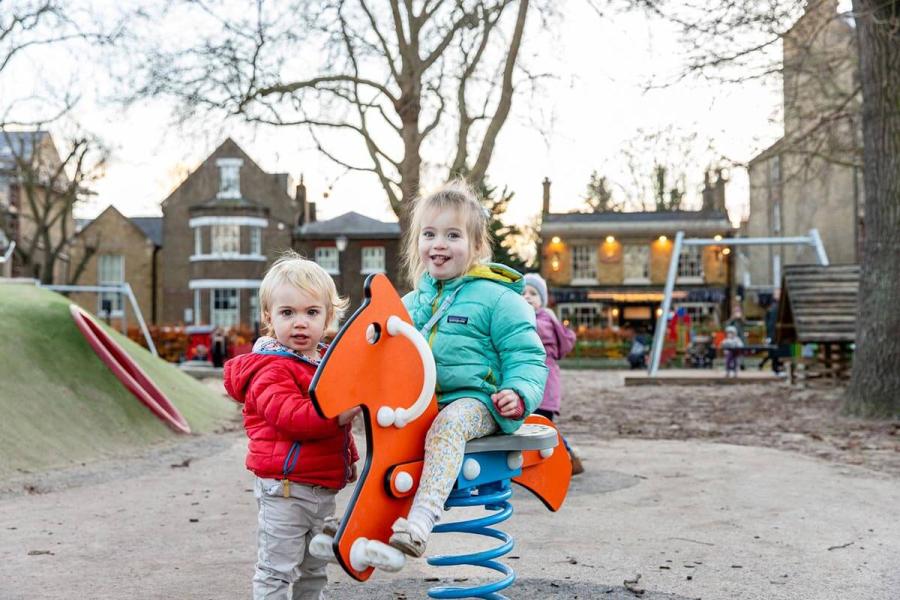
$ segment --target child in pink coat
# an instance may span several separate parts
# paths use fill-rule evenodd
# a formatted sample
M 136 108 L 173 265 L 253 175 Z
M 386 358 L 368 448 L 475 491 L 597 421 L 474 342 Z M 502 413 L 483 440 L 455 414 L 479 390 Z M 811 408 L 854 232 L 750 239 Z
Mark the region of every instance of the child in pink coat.
M 568 354 L 573 349 L 576 338 L 575 333 L 561 324 L 552 311 L 545 308 L 548 297 L 547 284 L 541 276 L 535 273 L 525 274 L 525 289 L 523 293 L 525 299 L 535 310 L 537 330 L 546 352 L 545 362 L 549 372 L 541 405 L 533 412 L 553 420 L 559 415 L 562 391 L 558 361 Z M 583 466 L 580 459 L 567 442 L 566 446 L 572 462 L 573 474 L 583 473 Z

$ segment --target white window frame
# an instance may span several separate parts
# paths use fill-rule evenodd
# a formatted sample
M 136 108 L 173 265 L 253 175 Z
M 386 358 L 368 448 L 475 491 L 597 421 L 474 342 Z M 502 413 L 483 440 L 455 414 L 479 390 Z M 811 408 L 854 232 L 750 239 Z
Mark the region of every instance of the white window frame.
M 196 227 L 194 230 L 194 256 L 203 255 L 202 246 L 202 227 Z
M 219 326 L 228 329 L 240 324 L 240 290 L 236 288 L 212 288 L 210 291 L 210 324 L 215 327 Z M 225 308 L 217 308 L 216 303 L 218 294 L 221 293 L 221 300 L 226 301 L 231 297 L 234 301 L 234 306 L 230 306 Z M 221 318 L 226 315 L 231 318 L 225 319 Z
M 211 225 L 211 255 L 225 257 L 239 256 L 241 254 L 240 249 L 241 225 L 230 223 L 219 223 Z
M 624 244 L 622 249 L 624 278 L 623 279 L 623 284 L 646 284 L 650 283 L 650 244 Z M 635 273 L 639 267 L 641 271 L 641 276 Z
M 259 227 L 249 227 L 249 255 L 262 255 L 262 229 Z
M 361 274 L 385 273 L 385 246 L 366 246 L 361 248 Z
M 319 246 L 315 248 L 315 262 L 321 266 L 326 272 L 332 275 L 336 275 L 340 274 L 339 257 L 340 253 L 335 246 Z
M 97 278 L 99 286 L 121 286 L 125 281 L 125 271 L 124 256 L 116 254 L 100 254 L 97 259 Z M 102 306 L 105 299 L 111 300 L 111 308 L 110 317 L 119 317 L 123 316 L 124 302 L 121 292 L 99 292 L 98 297 L 98 315 L 102 314 Z
M 220 158 L 216 161 L 220 172 L 219 183 L 219 190 L 217 194 L 217 199 L 238 199 L 241 197 L 240 186 L 240 168 L 243 164 L 243 160 L 239 158 Z
M 572 285 L 585 285 L 596 284 L 598 280 L 597 257 L 597 247 L 593 245 L 587 245 L 581 244 L 571 246 L 572 266 Z
M 249 322 L 252 329 L 254 323 L 261 323 L 261 316 L 259 310 L 259 289 L 250 289 L 249 292 Z
M 693 283 L 701 283 L 704 281 L 703 262 L 703 248 L 699 246 L 684 246 L 679 256 L 677 276 L 677 282 L 690 284 Z

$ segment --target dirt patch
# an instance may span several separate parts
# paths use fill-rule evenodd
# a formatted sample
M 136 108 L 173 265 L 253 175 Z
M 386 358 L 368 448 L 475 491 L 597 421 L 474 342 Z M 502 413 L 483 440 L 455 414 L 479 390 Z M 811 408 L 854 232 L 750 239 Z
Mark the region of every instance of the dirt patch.
M 563 412 L 559 420 L 560 428 L 578 443 L 589 443 L 593 440 L 623 438 L 697 440 L 766 447 L 797 452 L 835 462 L 862 466 L 900 476 L 900 420 L 867 420 L 841 415 L 844 389 L 840 387 L 802 388 L 779 383 L 720 387 L 708 386 L 626 387 L 622 381 L 627 372 L 607 371 L 563 370 L 562 375 L 564 389 Z

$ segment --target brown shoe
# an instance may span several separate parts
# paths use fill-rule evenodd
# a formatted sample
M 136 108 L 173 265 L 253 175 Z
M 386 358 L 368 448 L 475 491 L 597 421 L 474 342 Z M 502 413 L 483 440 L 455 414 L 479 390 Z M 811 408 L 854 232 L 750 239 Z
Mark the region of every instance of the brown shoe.
M 578 475 L 584 472 L 584 468 L 581 460 L 575 452 L 570 452 L 569 454 L 572 467 L 572 476 Z

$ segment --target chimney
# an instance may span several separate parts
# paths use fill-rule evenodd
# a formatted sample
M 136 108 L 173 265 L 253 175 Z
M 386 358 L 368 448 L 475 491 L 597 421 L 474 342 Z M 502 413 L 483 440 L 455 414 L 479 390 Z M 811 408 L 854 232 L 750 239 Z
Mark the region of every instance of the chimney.
M 712 185 L 709 168 L 704 173 L 704 183 L 702 193 L 702 211 L 709 211 L 713 210 L 714 204 L 714 192 Z
M 298 210 L 297 226 L 301 226 L 308 222 L 308 205 L 306 199 L 306 191 L 303 174 L 301 172 L 300 181 L 296 187 L 295 194 L 295 199 Z
M 726 212 L 725 197 L 725 186 L 727 179 L 722 168 L 717 168 L 716 173 L 717 179 L 716 179 L 713 197 L 713 208 L 718 211 L 722 212 Z
M 548 177 L 545 177 L 542 183 L 543 187 L 543 196 L 542 213 L 546 215 L 550 213 L 550 190 L 551 182 Z

